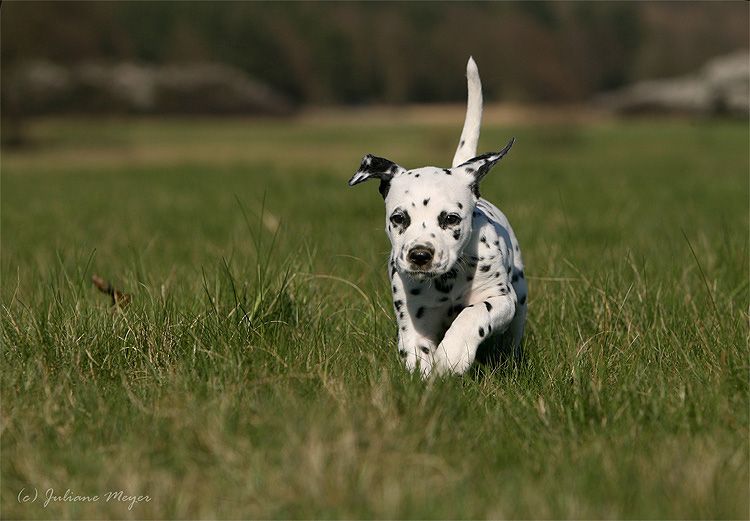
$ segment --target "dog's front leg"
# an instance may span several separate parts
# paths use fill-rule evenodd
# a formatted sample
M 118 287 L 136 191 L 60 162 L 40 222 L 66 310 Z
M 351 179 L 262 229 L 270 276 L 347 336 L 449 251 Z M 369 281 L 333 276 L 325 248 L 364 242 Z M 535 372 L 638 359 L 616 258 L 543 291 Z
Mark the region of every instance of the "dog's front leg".
M 392 266 L 391 277 L 394 309 L 398 325 L 398 353 L 409 371 L 418 370 L 422 377 L 426 377 L 431 373 L 433 365 L 433 357 L 438 341 L 433 322 L 437 315 L 431 312 L 427 312 L 427 308 L 420 305 L 414 293 L 410 293 L 407 285 Z
M 481 302 L 464 308 L 454 320 L 434 354 L 434 370 L 440 374 L 450 373 L 463 374 L 471 365 L 474 361 L 478 347 L 489 336 L 506 330 L 514 317 L 516 304 L 514 295 L 509 293 L 486 298 Z
M 429 334 L 429 330 L 421 317 L 415 315 L 421 315 L 418 307 L 416 314 L 404 300 L 394 299 L 394 306 L 399 326 L 398 345 L 398 353 L 409 371 L 418 371 L 424 379 L 431 373 L 433 365 L 433 356 L 437 343 Z
M 431 373 L 433 366 L 433 356 L 436 346 L 434 342 L 429 338 L 421 334 L 412 326 L 400 326 L 398 342 L 398 351 L 399 355 L 404 361 L 406 368 L 410 371 L 418 371 L 424 379 Z M 404 322 L 411 322 L 409 319 Z

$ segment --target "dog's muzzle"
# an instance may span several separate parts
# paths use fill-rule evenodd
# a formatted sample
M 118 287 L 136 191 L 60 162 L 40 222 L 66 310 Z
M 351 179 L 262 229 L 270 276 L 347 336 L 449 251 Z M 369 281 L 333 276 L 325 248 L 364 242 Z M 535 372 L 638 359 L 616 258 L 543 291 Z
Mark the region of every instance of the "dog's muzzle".
M 435 251 L 431 246 L 423 245 L 418 245 L 408 250 L 407 259 L 412 267 L 416 270 L 425 270 L 429 268 L 433 260 Z

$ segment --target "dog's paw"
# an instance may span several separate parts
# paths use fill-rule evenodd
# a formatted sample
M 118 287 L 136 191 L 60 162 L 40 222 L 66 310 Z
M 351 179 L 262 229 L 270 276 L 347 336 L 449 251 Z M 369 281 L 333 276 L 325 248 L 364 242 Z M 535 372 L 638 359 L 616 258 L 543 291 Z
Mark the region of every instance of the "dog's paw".
M 435 352 L 434 363 L 434 369 L 437 374 L 464 374 L 471 366 L 474 360 L 476 349 L 472 350 L 465 342 L 447 342 L 445 341 L 440 343 Z
M 432 350 L 426 346 L 421 346 L 410 350 L 400 349 L 399 353 L 408 371 L 417 373 L 425 380 L 432 372 L 434 364 Z

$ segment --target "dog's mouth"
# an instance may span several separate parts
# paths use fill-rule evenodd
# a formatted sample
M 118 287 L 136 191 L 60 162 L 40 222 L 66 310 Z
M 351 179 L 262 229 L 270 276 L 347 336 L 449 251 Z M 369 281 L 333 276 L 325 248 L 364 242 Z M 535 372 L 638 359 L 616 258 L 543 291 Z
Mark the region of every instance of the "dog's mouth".
M 434 279 L 440 277 L 450 270 L 442 266 L 436 267 L 432 267 L 429 269 L 415 269 L 412 265 L 402 270 L 402 272 L 412 279 L 422 282 Z
M 405 272 L 409 277 L 421 282 L 435 278 L 441 275 L 435 271 L 417 270 L 406 270 Z

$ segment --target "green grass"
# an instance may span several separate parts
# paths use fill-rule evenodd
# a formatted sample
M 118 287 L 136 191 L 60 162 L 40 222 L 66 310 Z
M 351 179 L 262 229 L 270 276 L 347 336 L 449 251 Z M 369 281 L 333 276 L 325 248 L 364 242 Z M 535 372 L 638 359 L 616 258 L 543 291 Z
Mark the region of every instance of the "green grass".
M 377 153 L 407 166 L 450 162 L 459 127 L 178 120 L 170 121 L 45 121 L 29 127 L 35 146 L 2 156 L 2 518 L 746 518 L 748 514 L 748 129 L 745 123 L 642 121 L 572 126 L 485 127 L 480 149 L 493 149 L 513 135 L 519 139 L 510 156 L 484 180 L 483 193 L 507 213 L 522 244 L 530 287 L 525 365 L 478 375 L 425 382 L 404 372 L 398 359 L 385 270 L 388 246 L 376 184 L 348 188 L 346 182 L 365 152 Z M 100 495 L 112 489 L 151 498 L 132 507 L 114 502 L 18 503 L 19 491 L 53 487 L 56 494 Z M 134 295 L 132 304 L 118 313 L 90 283 L 95 272 Z

